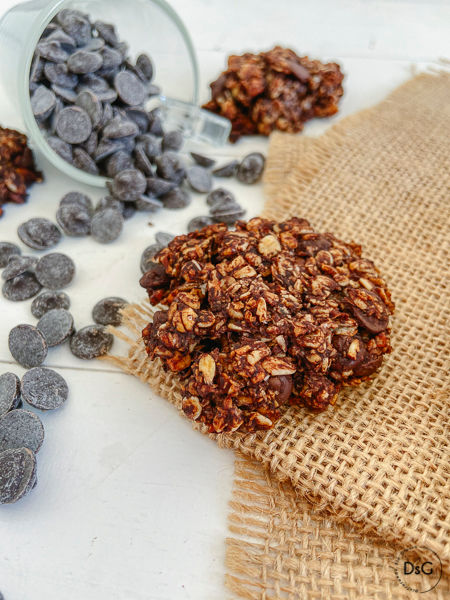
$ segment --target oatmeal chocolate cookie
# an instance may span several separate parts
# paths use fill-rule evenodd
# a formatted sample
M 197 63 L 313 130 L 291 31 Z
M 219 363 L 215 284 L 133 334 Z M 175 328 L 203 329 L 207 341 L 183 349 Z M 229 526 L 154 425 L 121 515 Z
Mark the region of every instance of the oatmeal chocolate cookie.
M 394 309 L 387 286 L 372 261 L 361 257 L 361 247 L 354 243 L 344 243 L 330 233 L 316 233 L 306 219 L 293 218 L 280 223 L 256 217 L 248 222 L 239 221 L 233 231 L 220 223 L 177 237 L 156 255 L 150 269 L 140 279 L 153 305 L 161 304 L 169 308 L 155 312 L 153 321 L 142 332 L 149 358 L 160 358 L 165 369 L 177 373 L 182 380 L 184 413 L 190 418 L 208 424 L 210 432 L 269 429 L 279 418 L 284 404 L 303 404 L 318 412 L 335 403 L 342 385 L 356 385 L 374 373 L 381 365 L 383 355 L 391 351 L 389 339 L 389 318 Z
M 0 127 L 0 217 L 3 212 L 2 207 L 5 203 L 10 202 L 20 204 L 24 203 L 27 197 L 27 189 L 33 182 L 42 182 L 42 174 L 36 169 L 32 152 L 27 143 L 27 137 L 23 134 L 14 130 Z
M 211 86 L 211 100 L 202 107 L 230 119 L 232 126 L 230 140 L 235 141 L 242 135 L 260 134 L 268 136 L 273 129 L 294 133 L 302 130 L 304 122 L 314 117 L 324 117 L 334 115 L 338 110 L 338 102 L 343 93 L 342 83 L 343 75 L 337 63 L 321 63 L 320 61 L 298 56 L 291 50 L 278 46 L 269 51 L 256 54 L 231 55 L 228 60 L 228 67 Z

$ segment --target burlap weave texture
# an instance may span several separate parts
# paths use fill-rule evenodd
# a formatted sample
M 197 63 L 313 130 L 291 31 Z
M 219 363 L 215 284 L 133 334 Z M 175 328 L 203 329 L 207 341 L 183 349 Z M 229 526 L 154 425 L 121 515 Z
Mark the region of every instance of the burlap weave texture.
M 302 580 L 281 591 L 272 576 L 259 588 L 252 579 L 258 571 L 256 563 L 246 563 L 245 542 L 229 541 L 229 568 L 236 571 L 240 552 L 243 571 L 227 580 L 239 597 L 259 599 L 280 598 L 404 598 L 405 591 L 394 581 L 368 581 L 377 573 L 356 577 L 350 562 L 342 559 L 355 543 L 342 527 L 358 526 L 357 540 L 370 545 L 362 536 L 376 534 L 380 540 L 402 547 L 425 546 L 438 554 L 447 573 L 450 569 L 450 500 L 448 375 L 449 371 L 449 283 L 450 171 L 448 159 L 450 148 L 450 75 L 421 75 L 402 86 L 376 107 L 346 118 L 317 140 L 282 134 L 272 135 L 265 179 L 268 200 L 263 214 L 280 221 L 292 215 L 307 218 L 318 231 L 331 231 L 339 238 L 362 243 L 364 255 L 374 260 L 388 282 L 397 306 L 392 328 L 393 352 L 372 382 L 345 391 L 335 407 L 317 416 L 301 408 L 290 408 L 270 432 L 248 435 L 216 435 L 217 442 L 258 460 L 277 481 L 289 481 L 294 488 L 299 512 L 292 521 L 286 512 L 286 526 L 294 537 L 299 515 L 305 515 L 308 504 L 333 518 L 334 535 L 341 539 L 341 552 L 334 566 L 344 565 L 350 585 L 332 589 L 329 584 L 312 586 L 311 564 L 306 554 L 302 560 L 307 595 L 294 592 Z M 146 359 L 139 331 L 150 315 L 148 305 L 128 309 L 124 319 L 131 331 L 129 357 L 115 360 L 121 367 L 138 376 L 179 407 L 180 398 L 177 380 Z M 253 503 L 241 512 L 252 520 Z M 254 479 L 265 479 L 261 469 L 254 471 Z M 267 531 L 263 542 L 270 563 Z M 246 472 L 251 481 L 251 467 Z

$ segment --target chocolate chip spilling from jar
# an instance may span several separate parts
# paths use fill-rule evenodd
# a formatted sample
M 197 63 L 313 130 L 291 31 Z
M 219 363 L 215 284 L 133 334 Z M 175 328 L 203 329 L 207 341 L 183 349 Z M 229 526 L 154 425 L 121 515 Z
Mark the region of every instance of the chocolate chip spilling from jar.
M 305 219 L 293 218 L 279 223 L 256 217 L 248 222 L 239 221 L 232 232 L 221 222 L 179 237 L 157 253 L 141 281 L 153 305 L 163 304 L 167 309 L 158 311 L 142 333 L 150 360 L 159 357 L 165 369 L 178 374 L 182 382 L 184 412 L 191 418 L 207 425 L 210 432 L 252 431 L 270 429 L 288 405 L 304 405 L 318 412 L 335 403 L 342 386 L 360 384 L 381 366 L 383 355 L 390 352 L 389 319 L 394 310 L 389 291 L 373 262 L 362 257 L 361 247 L 354 243 L 345 243 L 329 233 L 317 233 Z

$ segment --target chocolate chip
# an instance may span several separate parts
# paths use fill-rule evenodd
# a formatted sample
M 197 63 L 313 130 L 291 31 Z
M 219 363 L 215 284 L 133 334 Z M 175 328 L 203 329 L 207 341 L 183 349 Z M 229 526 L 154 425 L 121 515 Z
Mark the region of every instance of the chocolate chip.
M 86 90 L 79 93 L 75 101 L 76 105 L 81 108 L 87 113 L 91 120 L 92 125 L 94 128 L 98 126 L 103 115 L 103 108 L 101 103 L 97 96 L 93 92 Z
M 72 315 L 65 309 L 56 308 L 48 311 L 41 317 L 36 326 L 39 331 L 43 334 L 48 346 L 51 347 L 64 343 L 72 334 L 74 330 L 74 323 Z
M 98 33 L 105 41 L 107 43 L 113 46 L 117 46 L 119 41 L 117 35 L 114 25 L 100 21 L 95 21 L 94 26 Z
M 250 184 L 256 183 L 261 177 L 263 173 L 265 164 L 265 157 L 261 153 L 255 152 L 256 153 L 251 153 L 244 157 L 239 166 L 236 175 L 238 180 L 243 183 Z
M 180 157 L 175 152 L 169 151 L 171 152 L 165 152 L 154 160 L 157 167 L 157 172 L 158 176 L 164 179 L 175 182 L 176 184 L 180 184 L 183 180 L 185 176 L 185 171 L 183 163 Z
M 133 167 L 133 162 L 129 154 L 125 151 L 119 150 L 109 157 L 106 165 L 106 169 L 108 177 L 113 178 L 122 171 L 130 169 Z
M 20 388 L 20 380 L 14 373 L 6 372 L 0 375 L 0 417 L 11 410 L 17 408 L 21 401 Z
M 35 277 L 32 273 L 27 272 L 5 282 L 2 288 L 2 292 L 5 298 L 8 300 L 17 302 L 27 300 L 39 293 L 42 287 Z
M 76 99 L 77 95 L 76 91 L 74 89 L 68 88 L 55 84 L 51 84 L 51 88 L 55 95 L 62 100 L 67 103 L 74 103 Z M 56 131 L 57 117 L 59 113 L 55 118 L 54 130 Z
M 167 232 L 159 231 L 155 233 L 155 237 L 156 243 L 163 247 L 167 246 L 174 238 L 176 236 L 172 234 Z
M 112 208 L 117 210 L 123 213 L 123 208 L 124 204 L 119 200 L 110 196 L 105 196 L 100 199 L 97 203 L 95 208 L 95 212 L 98 212 L 107 208 Z
M 73 157 L 72 146 L 66 142 L 55 136 L 51 136 L 46 140 L 51 149 L 67 162 L 72 163 Z
M 228 224 L 233 224 L 239 219 L 244 216 L 246 211 L 236 202 L 232 201 L 226 201 L 222 203 L 217 203 L 212 206 L 209 212 L 216 222 L 222 222 Z
M 76 47 L 76 43 L 74 39 L 60 28 L 57 28 L 51 32 L 47 37 L 47 41 L 55 41 L 59 42 L 62 48 L 68 52 L 74 51 Z
M 127 107 L 125 110 L 126 116 L 131 120 L 135 122 L 139 129 L 139 132 L 143 134 L 147 131 L 149 124 L 149 117 L 147 112 L 145 109 L 136 107 Z
M 138 69 L 142 72 L 145 78 L 149 81 L 152 79 L 154 70 L 152 62 L 150 58 L 147 54 L 142 53 L 137 57 L 136 61 L 136 65 Z
M 21 275 L 26 272 L 34 273 L 36 265 L 39 260 L 35 257 L 18 255 L 14 255 L 10 257 L 7 265 L 4 269 L 2 273 L 2 278 L 7 281 Z
M 116 175 L 112 183 L 112 191 L 114 196 L 124 201 L 135 201 L 146 191 L 147 185 L 147 181 L 142 173 L 135 169 L 128 169 L 121 172 Z
M 188 168 L 186 172 L 187 180 L 193 190 L 202 193 L 206 193 L 210 191 L 212 187 L 212 179 L 211 175 L 204 167 L 198 166 L 193 166 Z
M 21 392 L 23 400 L 35 408 L 42 410 L 53 410 L 62 406 L 67 399 L 69 391 L 68 386 L 64 378 L 59 374 L 51 369 L 43 367 L 35 367 L 26 372 L 21 381 Z
M 176 187 L 176 183 L 162 179 L 162 178 L 155 177 L 153 178 L 148 178 L 146 190 L 149 195 L 153 197 L 157 198 L 166 194 L 172 190 Z
M 40 319 L 44 314 L 53 309 L 64 309 L 68 310 L 70 307 L 70 299 L 66 293 L 57 291 L 45 291 L 37 296 L 33 301 L 31 305 L 31 313 L 35 318 Z
M 8 339 L 8 343 L 10 351 L 14 359 L 22 366 L 28 368 L 39 366 L 43 363 L 47 355 L 47 345 L 43 334 L 34 326 L 26 324 L 20 324 L 11 329 Z
M 94 154 L 94 157 L 97 162 L 99 162 L 119 151 L 122 147 L 120 141 L 116 140 L 102 139 L 99 144 Z
M 12 243 L 8 242 L 0 242 L 0 268 L 5 268 L 11 256 L 17 256 L 21 255 L 21 249 L 16 245 Z
M 35 274 L 37 279 L 41 285 L 50 289 L 60 289 L 70 284 L 75 274 L 75 265 L 71 258 L 61 253 L 51 253 L 42 257 L 38 262 L 35 269 Z
M 118 238 L 123 228 L 123 216 L 121 211 L 113 208 L 106 208 L 94 214 L 91 224 L 91 234 L 94 239 L 100 243 L 110 243 Z
M 140 135 L 137 139 L 138 142 L 142 142 L 144 146 L 145 151 L 149 159 L 152 161 L 158 156 L 162 153 L 161 144 L 161 139 L 150 133 L 145 133 L 147 134 Z
M 237 170 L 239 165 L 239 161 L 234 160 L 214 170 L 213 171 L 213 175 L 217 177 L 230 177 L 234 176 Z
M 58 115 L 56 123 L 56 131 L 59 137 L 65 141 L 72 144 L 77 144 L 86 141 L 92 131 L 92 125 L 88 114 L 82 109 L 76 106 L 63 108 Z
M 54 246 L 61 240 L 61 233 L 57 227 L 50 220 L 43 218 L 32 218 L 19 226 L 18 231 L 18 236 L 25 245 L 37 250 L 44 250 Z
M 45 78 L 46 77 L 48 81 L 64 88 L 75 88 L 78 83 L 78 77 L 74 74 L 69 72 L 66 63 L 57 63 L 47 62 L 44 67 Z
M 91 40 L 91 26 L 87 18 L 83 14 L 78 11 L 68 9 L 64 9 L 58 13 L 58 19 L 61 24 L 64 31 L 74 39 L 78 46 L 84 46 Z
M 98 135 L 96 131 L 94 130 L 86 141 L 82 144 L 82 148 L 89 156 L 90 157 L 94 156 L 96 150 L 98 146 Z
M 121 324 L 122 318 L 120 311 L 128 304 L 127 301 L 119 297 L 108 297 L 97 302 L 93 309 L 92 314 L 93 320 L 100 325 L 110 325 L 117 326 Z
M 153 259 L 156 255 L 163 247 L 160 244 L 156 243 L 147 247 L 142 254 L 140 263 L 140 267 L 142 274 L 146 273 L 149 269 L 151 264 L 155 264 L 154 263 Z
M 191 232 L 199 230 L 214 223 L 214 221 L 211 217 L 207 216 L 199 216 L 190 220 L 187 226 L 188 232 L 191 233 Z
M 135 149 L 134 148 L 135 165 L 145 176 L 149 177 L 153 177 L 153 171 L 152 166 L 147 156 L 144 145 L 143 143 L 137 143 Z
M 201 154 L 200 154 L 192 152 L 190 154 L 194 161 L 199 165 L 203 167 L 208 168 L 212 167 L 216 162 L 215 160 Z
M 33 94 L 31 98 L 31 106 L 34 116 L 38 119 L 42 121 L 48 118 L 52 112 L 55 106 L 56 102 L 56 98 L 54 93 L 46 87 L 44 85 L 40 85 Z
M 36 454 L 41 447 L 44 440 L 44 428 L 40 418 L 33 412 L 26 410 L 17 409 L 9 412 L 0 418 L 0 452 L 11 449 L 23 448 L 27 448 Z
M 121 71 L 114 77 L 114 87 L 121 101 L 130 106 L 137 106 L 142 104 L 146 95 L 146 91 L 144 85 L 138 78 L 138 77 L 129 71 Z
M 123 60 L 121 53 L 113 48 L 109 46 L 104 46 L 101 50 L 101 54 L 103 62 L 103 69 L 113 69 L 120 66 Z
M 179 151 L 183 144 L 183 135 L 178 131 L 169 131 L 163 135 L 162 142 L 162 147 L 163 151 Z
M 143 212 L 154 212 L 159 209 L 163 207 L 163 204 L 161 200 L 146 195 L 142 195 L 135 203 L 136 210 Z
M 64 195 L 60 202 L 60 206 L 64 206 L 68 205 L 77 204 L 84 208 L 89 214 L 93 214 L 93 207 L 92 200 L 86 195 L 76 191 L 74 192 L 70 192 Z
M 63 49 L 59 41 L 54 40 L 52 41 L 44 40 L 39 42 L 36 48 L 37 51 L 41 57 L 49 61 L 56 63 L 63 63 L 68 59 L 69 55 L 67 51 Z
M 280 376 L 273 376 L 269 378 L 268 383 L 269 387 L 277 392 L 277 400 L 280 405 L 286 402 L 289 398 L 291 394 L 293 386 L 292 377 L 288 375 L 284 375 Z
M 73 165 L 77 168 L 93 175 L 96 175 L 100 172 L 95 162 L 89 155 L 86 151 L 81 148 L 75 148 L 73 151 Z
M 96 52 L 92 52 L 80 49 L 68 57 L 67 64 L 68 69 L 73 73 L 80 74 L 93 73 L 102 67 L 103 61 L 101 54 Z
M 189 194 L 184 190 L 178 187 L 170 191 L 166 194 L 161 197 L 161 199 L 165 207 L 171 209 L 179 209 L 187 207 L 191 202 L 191 198 Z
M 208 195 L 206 199 L 207 204 L 212 207 L 216 206 L 217 204 L 221 205 L 225 203 L 234 203 L 236 202 L 234 194 L 230 191 L 224 188 L 220 187 L 211 191 Z
M 90 325 L 79 330 L 72 336 L 70 346 L 72 353 L 79 358 L 84 359 L 92 359 L 107 354 L 111 348 L 113 343 L 113 338 L 112 334 L 108 333 L 102 325 Z
M 104 127 L 103 132 L 103 137 L 108 138 L 114 139 L 123 138 L 129 136 L 136 136 L 139 132 L 137 124 L 133 121 L 129 119 L 126 119 L 120 116 L 116 116 Z
M 18 448 L 4 451 L 0 453 L 0 504 L 6 504 L 16 502 L 28 493 L 34 486 L 36 482 L 36 460 L 33 452 L 26 448 Z

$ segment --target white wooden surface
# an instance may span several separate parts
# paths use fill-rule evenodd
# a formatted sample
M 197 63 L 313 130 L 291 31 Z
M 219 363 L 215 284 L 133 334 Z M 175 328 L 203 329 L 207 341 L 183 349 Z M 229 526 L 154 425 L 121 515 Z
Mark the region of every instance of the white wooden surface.
M 217 600 L 227 597 L 223 585 L 227 506 L 232 484 L 233 456 L 198 434 L 165 403 L 140 382 L 100 362 L 84 362 L 72 357 L 67 348 L 51 349 L 46 364 L 59 369 L 70 385 L 71 395 L 64 409 L 42 416 L 47 437 L 38 457 L 39 484 L 30 495 L 15 505 L 0 507 L 0 590 L 7 600 L 182 600 Z M 306 135 L 318 135 L 338 119 L 373 104 L 410 76 L 412 64 L 420 67 L 449 54 L 450 3 L 445 0 L 234 0 L 171 0 L 192 35 L 200 63 L 202 100 L 208 99 L 208 84 L 221 70 L 228 54 L 269 48 L 276 42 L 311 56 L 339 60 L 345 72 L 345 94 L 337 118 L 310 123 L 305 129 Z M 57 249 L 74 257 L 78 276 L 67 290 L 72 299 L 72 310 L 78 328 L 90 322 L 90 311 L 95 301 L 107 295 L 121 295 L 132 301 L 144 297 L 138 285 L 140 252 L 153 241 L 152 232 L 161 229 L 181 234 L 191 216 L 207 213 L 204 197 L 197 196 L 189 210 L 137 216 L 128 222 L 120 240 L 106 247 L 88 240 L 64 239 Z M 61 195 L 80 186 L 57 173 L 51 166 L 41 161 L 47 183 L 34 187 L 28 206 L 8 206 L 0 223 L 0 240 L 16 241 L 16 225 L 33 216 L 53 217 Z M 11 369 L 20 376 L 24 371 L 13 363 L 6 344 L 9 328 L 20 322 L 34 323 L 28 302 L 16 304 L 0 299 L 0 372 Z M 246 187 L 230 184 L 250 216 L 257 214 L 263 202 L 261 186 Z M 254 149 L 267 150 L 267 140 L 249 139 L 215 152 L 219 161 L 231 155 L 239 157 Z M 2 93 L 0 100 L 0 124 L 11 126 L 19 122 L 18 115 L 7 107 Z M 14 3 L 9 0 L 0 0 L 0 15 Z M 85 189 L 94 198 L 100 198 L 99 190 Z

